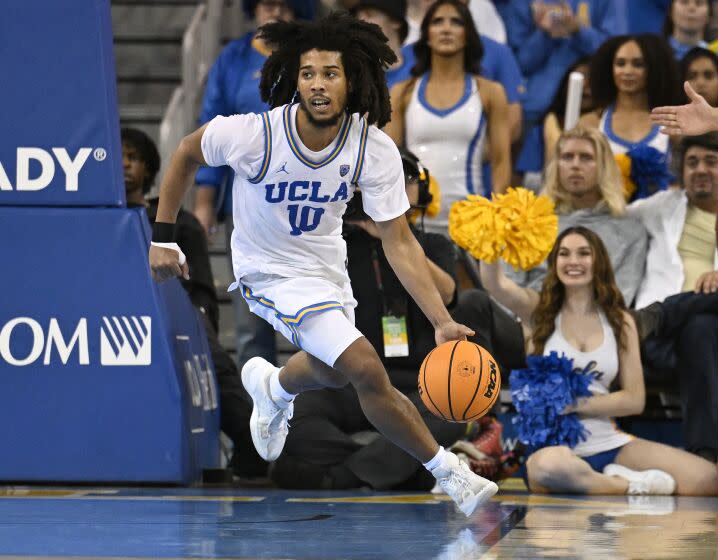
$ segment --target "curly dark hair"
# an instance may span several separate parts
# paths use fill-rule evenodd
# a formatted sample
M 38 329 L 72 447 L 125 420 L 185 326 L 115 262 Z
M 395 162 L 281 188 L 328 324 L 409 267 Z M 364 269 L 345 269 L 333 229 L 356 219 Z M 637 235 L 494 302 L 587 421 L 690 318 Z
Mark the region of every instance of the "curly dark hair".
M 534 353 L 542 355 L 547 341 L 555 329 L 555 320 L 563 305 L 565 298 L 565 287 L 558 278 L 556 262 L 561 243 L 565 237 L 571 234 L 578 234 L 585 238 L 591 248 L 593 259 L 593 291 L 596 304 L 604 313 L 612 329 L 619 349 L 625 348 L 624 323 L 625 325 L 624 312 L 626 308 L 623 297 L 617 286 L 608 252 L 599 236 L 591 230 L 582 226 L 574 226 L 566 229 L 559 235 L 548 258 L 548 270 L 543 282 L 539 297 L 539 301 L 531 316 L 533 330 L 531 338 Z
M 677 64 L 672 50 L 666 41 L 658 35 L 647 33 L 645 34 L 615 36 L 605 41 L 592 57 L 590 69 L 591 81 L 591 90 L 594 103 L 598 108 L 606 108 L 615 102 L 617 95 L 617 89 L 613 75 L 613 66 L 616 53 L 620 47 L 633 40 L 639 45 L 646 67 L 646 90 L 648 98 L 649 109 L 660 106 L 675 105 L 681 100 Z
M 387 43 L 387 39 L 377 25 L 360 21 L 347 13 L 337 12 L 315 22 L 279 22 L 266 25 L 258 30 L 262 39 L 277 47 L 263 66 L 260 84 L 260 92 L 263 100 L 273 108 L 292 102 L 297 88 L 300 56 L 311 49 L 340 53 L 348 83 L 347 112 L 366 114 L 369 123 L 382 127 L 391 119 L 391 104 L 384 71 L 397 61 L 397 57 Z
M 154 182 L 160 167 L 161 162 L 159 153 L 155 143 L 148 135 L 139 129 L 131 128 L 121 128 L 121 142 L 135 149 L 138 153 L 141 160 L 145 164 L 146 176 L 145 184 L 142 186 L 143 194 L 147 194 L 150 190 Z
M 421 35 L 419 40 L 413 45 L 416 61 L 411 71 L 412 76 L 420 76 L 427 72 L 431 69 L 431 49 L 428 44 L 428 31 L 432 20 L 438 8 L 444 5 L 453 6 L 459 14 L 466 32 L 466 42 L 464 50 L 464 70 L 469 74 L 480 74 L 480 63 L 483 56 L 484 49 L 472 16 L 465 2 L 458 0 L 438 0 L 430 6 L 421 24 Z

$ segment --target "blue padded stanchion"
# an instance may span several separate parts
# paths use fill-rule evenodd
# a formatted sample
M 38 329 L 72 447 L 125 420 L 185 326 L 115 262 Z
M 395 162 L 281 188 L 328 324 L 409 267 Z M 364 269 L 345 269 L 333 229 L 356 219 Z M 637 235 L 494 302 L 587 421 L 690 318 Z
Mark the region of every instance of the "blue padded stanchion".
M 123 206 L 125 201 L 109 0 L 8 0 L 2 2 L 3 22 L 0 43 L 0 64 L 5 82 L 0 91 L 0 105 L 2 109 L 2 133 L 0 137 L 0 205 L 71 206 Z
M 0 208 L 0 262 L 5 263 L 0 314 L 0 438 L 0 449 L 5 450 L 0 465 L 0 480 L 192 482 L 200 479 L 202 468 L 218 468 L 218 394 L 204 329 L 178 280 L 158 285 L 151 280 L 147 263 L 148 227 L 144 210 L 122 209 L 26 208 Z

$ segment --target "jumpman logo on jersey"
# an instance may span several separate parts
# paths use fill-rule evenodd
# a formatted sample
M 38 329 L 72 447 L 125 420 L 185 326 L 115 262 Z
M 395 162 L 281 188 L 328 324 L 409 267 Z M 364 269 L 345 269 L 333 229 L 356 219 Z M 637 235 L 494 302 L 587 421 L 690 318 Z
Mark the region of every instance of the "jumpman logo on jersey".
M 283 172 L 287 174 L 289 174 L 289 172 L 286 168 L 287 163 L 286 161 L 282 163 L 282 165 L 274 172 L 276 173 Z

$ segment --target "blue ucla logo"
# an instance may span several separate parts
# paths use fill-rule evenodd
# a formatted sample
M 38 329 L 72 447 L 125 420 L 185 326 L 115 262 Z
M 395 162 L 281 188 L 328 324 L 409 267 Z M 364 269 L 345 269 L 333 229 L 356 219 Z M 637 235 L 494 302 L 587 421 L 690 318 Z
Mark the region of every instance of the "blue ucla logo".
M 265 200 L 269 203 L 275 204 L 285 202 L 309 202 L 322 204 L 348 200 L 349 190 L 346 182 L 342 182 L 332 196 L 320 193 L 322 185 L 320 181 L 298 181 L 265 184 Z M 319 225 L 325 210 L 324 208 L 306 205 L 290 204 L 287 207 L 291 235 L 296 236 L 315 230 Z

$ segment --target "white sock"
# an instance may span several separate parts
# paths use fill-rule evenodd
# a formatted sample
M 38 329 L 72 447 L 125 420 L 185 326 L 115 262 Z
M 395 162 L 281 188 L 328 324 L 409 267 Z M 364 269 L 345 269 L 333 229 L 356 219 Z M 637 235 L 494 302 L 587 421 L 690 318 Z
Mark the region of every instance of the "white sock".
M 423 464 L 426 469 L 432 472 L 439 467 L 441 467 L 447 455 L 447 453 L 443 447 L 444 446 L 440 446 L 438 451 L 434 457 L 430 460 Z
M 294 394 L 288 393 L 282 386 L 279 380 L 279 374 L 282 369 L 278 369 L 273 373 L 271 374 L 269 383 L 270 387 L 270 394 L 275 403 L 282 408 L 286 408 L 293 400 L 297 396 Z

